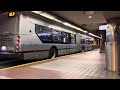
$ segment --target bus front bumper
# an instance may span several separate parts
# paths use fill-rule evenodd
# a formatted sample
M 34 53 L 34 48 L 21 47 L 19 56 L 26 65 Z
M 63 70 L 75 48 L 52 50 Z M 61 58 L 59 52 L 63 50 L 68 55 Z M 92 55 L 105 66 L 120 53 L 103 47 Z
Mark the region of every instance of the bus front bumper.
M 22 59 L 23 58 L 23 54 L 19 53 L 6 52 L 0 52 L 0 58 L 17 58 Z

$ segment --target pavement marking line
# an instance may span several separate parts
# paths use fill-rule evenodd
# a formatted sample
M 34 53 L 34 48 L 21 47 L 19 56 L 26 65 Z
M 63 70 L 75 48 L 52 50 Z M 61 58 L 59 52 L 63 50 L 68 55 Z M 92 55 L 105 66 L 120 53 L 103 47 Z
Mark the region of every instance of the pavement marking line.
M 13 66 L 5 68 L 0 69 L 0 70 L 4 70 L 14 68 L 22 66 L 30 65 L 40 63 L 42 63 L 55 60 L 68 56 L 71 56 L 69 55 L 64 55 L 66 56 L 62 56 L 50 59 L 43 60 L 34 62 L 34 61 L 30 63 L 23 64 L 15 66 Z
M 53 61 L 55 59 L 45 59 L 47 60 L 38 61 L 29 63 L 18 65 L 5 68 L 0 69 L 0 70 L 4 70 L 13 68 L 23 66 L 35 64 L 39 63 L 43 63 L 49 61 Z
M 79 54 L 80 53 L 76 53 L 72 54 L 69 54 L 62 56 L 51 59 L 49 59 L 38 61 L 30 63 L 20 65 L 14 66 L 9 67 L 0 69 L 0 70 L 4 70 L 13 68 L 23 66 L 35 64 L 39 62 L 42 63 L 55 60 L 68 56 L 75 55 L 75 54 Z M 83 54 L 82 52 L 81 54 Z
M 13 78 L 8 77 L 4 76 L 1 76 L 0 74 L 0 79 L 15 79 Z

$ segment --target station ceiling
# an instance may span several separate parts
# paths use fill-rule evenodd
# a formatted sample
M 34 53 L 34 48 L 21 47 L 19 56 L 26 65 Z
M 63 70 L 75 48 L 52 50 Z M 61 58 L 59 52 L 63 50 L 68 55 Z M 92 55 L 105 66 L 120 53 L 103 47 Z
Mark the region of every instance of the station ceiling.
M 86 29 L 91 32 L 96 34 L 97 32 L 95 31 L 98 31 L 99 27 L 99 25 L 104 24 L 106 24 L 108 19 L 116 17 L 120 17 L 120 11 L 51 11 L 51 13 L 55 14 L 68 20 Z
M 89 11 L 87 14 L 86 11 L 51 11 L 54 13 L 60 16 L 69 20 L 74 23 L 86 28 L 89 30 L 95 30 L 99 27 L 97 26 L 102 23 L 106 23 L 106 21 L 104 17 L 101 12 L 97 12 L 97 11 L 92 13 L 92 11 L 89 15 Z M 92 17 L 93 18 L 89 18 L 90 14 Z

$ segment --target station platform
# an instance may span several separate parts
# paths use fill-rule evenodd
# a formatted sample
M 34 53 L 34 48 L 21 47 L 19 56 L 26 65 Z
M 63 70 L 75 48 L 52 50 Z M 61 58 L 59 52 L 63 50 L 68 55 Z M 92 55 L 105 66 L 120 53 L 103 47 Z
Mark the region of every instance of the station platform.
M 52 59 L 42 60 L 44 61 L 39 61 L 27 64 L 15 66 L 13 67 L 2 69 L 0 69 L 0 79 L 120 79 L 120 75 L 119 77 L 116 72 L 114 72 L 108 71 L 104 69 L 105 67 L 105 54 L 103 53 L 99 53 L 99 49 L 95 49 L 95 50 L 84 52 L 62 56 Z

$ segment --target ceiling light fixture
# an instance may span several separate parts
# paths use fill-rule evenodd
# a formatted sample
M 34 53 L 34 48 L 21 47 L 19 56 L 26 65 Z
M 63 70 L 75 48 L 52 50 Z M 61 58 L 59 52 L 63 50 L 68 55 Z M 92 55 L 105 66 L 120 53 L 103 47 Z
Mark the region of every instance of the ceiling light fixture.
M 60 23 L 62 23 L 64 22 L 51 15 L 42 11 L 31 11 L 42 16 L 47 17 L 45 18 L 51 19 Z
M 88 18 L 92 18 L 92 16 L 88 16 Z
M 52 20 L 59 22 L 59 23 L 63 23 L 64 22 L 56 18 L 55 18 Z
M 40 14 L 40 15 L 53 20 L 54 18 L 55 20 L 55 17 L 47 13 L 43 12 L 41 13 Z
M 40 15 L 50 19 L 56 21 L 60 23 L 63 23 L 65 25 L 75 29 L 81 31 L 85 33 L 87 33 L 87 31 L 83 30 L 82 29 L 71 24 L 67 22 L 64 22 L 49 14 L 41 11 L 31 11 L 33 12 Z
M 30 11 L 37 14 L 39 14 L 43 11 Z
M 87 33 L 87 31 L 83 30 L 82 29 L 71 24 L 66 22 L 63 22 L 64 25 L 71 27 L 77 30 L 81 31 L 85 33 Z
M 101 38 L 100 39 L 102 38 L 98 36 L 91 33 L 88 33 L 88 34 L 97 38 Z

